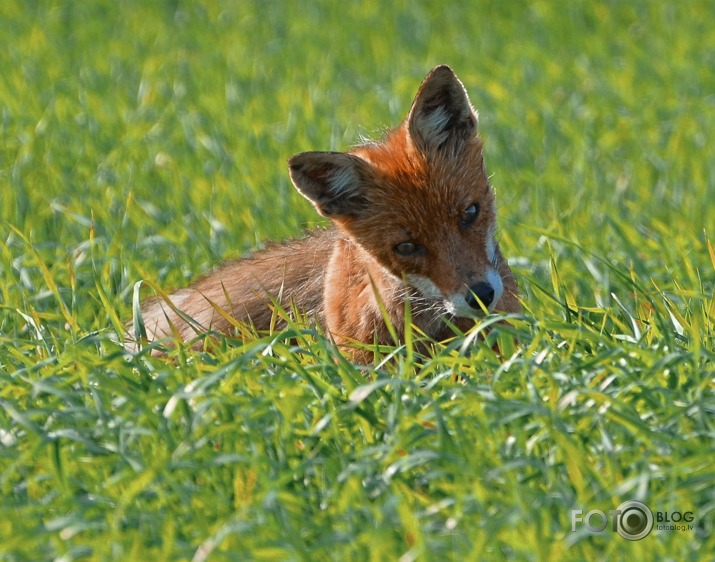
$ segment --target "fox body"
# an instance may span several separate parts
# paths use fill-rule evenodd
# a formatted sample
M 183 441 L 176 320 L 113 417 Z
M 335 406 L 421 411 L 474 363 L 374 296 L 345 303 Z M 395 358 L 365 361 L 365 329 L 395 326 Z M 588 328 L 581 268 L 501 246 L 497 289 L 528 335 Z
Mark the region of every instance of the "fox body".
M 230 333 L 233 324 L 227 316 L 253 324 L 258 330 L 270 328 L 273 301 L 289 310 L 294 306 L 316 321 L 341 345 L 352 341 L 394 344 L 384 317 L 385 313 L 399 336 L 403 335 L 407 299 L 413 323 L 430 336 L 440 340 L 453 334 L 449 322 L 466 331 L 483 311 L 515 312 L 519 310 L 516 282 L 495 238 L 497 209 L 483 159 L 482 144 L 477 135 L 477 116 L 459 79 L 448 66 L 437 66 L 424 79 L 406 119 L 380 141 L 364 143 L 347 152 L 305 152 L 292 157 L 289 162 L 291 180 L 299 192 L 313 203 L 318 212 L 332 221 L 331 227 L 309 233 L 306 237 L 271 246 L 248 257 L 228 263 L 185 289 L 181 289 L 163 299 L 156 297 L 142 303 L 142 316 L 149 340 L 175 335 L 186 341 L 207 330 Z

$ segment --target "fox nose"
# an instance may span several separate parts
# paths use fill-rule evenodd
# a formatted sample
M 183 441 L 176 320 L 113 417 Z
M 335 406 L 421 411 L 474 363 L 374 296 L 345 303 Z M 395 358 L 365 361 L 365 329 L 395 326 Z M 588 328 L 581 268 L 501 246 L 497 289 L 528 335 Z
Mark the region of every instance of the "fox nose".
M 466 300 L 468 305 L 475 310 L 482 310 L 477 300 L 481 301 L 482 305 L 486 308 L 491 304 L 495 294 L 494 289 L 491 284 L 484 282 L 478 282 L 470 287 Z

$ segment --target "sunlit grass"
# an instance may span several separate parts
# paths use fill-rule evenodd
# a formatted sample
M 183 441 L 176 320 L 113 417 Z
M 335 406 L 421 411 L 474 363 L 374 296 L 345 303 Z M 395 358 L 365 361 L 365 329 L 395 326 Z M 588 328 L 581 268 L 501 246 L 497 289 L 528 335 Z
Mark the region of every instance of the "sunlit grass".
M 0 6 L 0 38 L 5 47 L 0 92 L 0 560 L 137 559 L 335 559 L 697 560 L 714 549 L 713 390 L 715 347 L 715 162 L 710 154 L 715 118 L 715 39 L 709 3 L 637 2 L 294 3 L 290 2 L 9 2 Z M 132 313 L 133 288 L 139 280 L 168 290 L 185 284 L 220 261 L 322 222 L 289 183 L 285 161 L 300 150 L 343 150 L 363 136 L 376 136 L 403 117 L 422 77 L 438 62 L 453 66 L 477 107 L 500 212 L 500 241 L 519 278 L 525 311 L 481 340 L 474 335 L 437 345 L 427 357 L 409 345 L 380 349 L 370 370 L 349 363 L 320 331 L 300 324 L 273 335 L 245 331 L 231 341 L 208 342 L 205 351 L 170 346 L 165 358 L 126 354 L 115 340 Z M 696 517 L 692 531 L 656 531 L 641 541 L 629 542 L 612 533 L 571 532 L 571 509 L 608 511 L 634 497 L 661 511 L 692 511 Z

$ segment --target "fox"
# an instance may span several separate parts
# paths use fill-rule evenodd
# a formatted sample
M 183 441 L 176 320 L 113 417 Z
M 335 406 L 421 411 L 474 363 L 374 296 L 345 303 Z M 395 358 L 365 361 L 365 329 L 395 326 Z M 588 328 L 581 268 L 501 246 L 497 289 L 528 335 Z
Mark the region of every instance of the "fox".
M 359 362 L 371 361 L 370 344 L 393 345 L 404 339 L 406 320 L 435 341 L 455 336 L 454 328 L 466 332 L 486 313 L 517 313 L 521 310 L 516 279 L 496 239 L 497 223 L 495 195 L 485 166 L 482 141 L 478 135 L 478 116 L 461 81 L 448 65 L 434 67 L 422 82 L 405 119 L 378 141 L 363 141 L 346 152 L 302 152 L 288 159 L 291 183 L 331 224 L 282 243 L 271 243 L 247 257 L 229 261 L 189 286 L 162 297 L 156 296 L 142 302 L 140 311 L 146 333 L 135 334 L 132 327 L 126 335 L 129 349 L 167 337 L 189 342 L 208 332 L 231 335 L 237 319 L 263 332 L 276 327 L 275 306 L 298 311 L 322 328 L 338 347 Z

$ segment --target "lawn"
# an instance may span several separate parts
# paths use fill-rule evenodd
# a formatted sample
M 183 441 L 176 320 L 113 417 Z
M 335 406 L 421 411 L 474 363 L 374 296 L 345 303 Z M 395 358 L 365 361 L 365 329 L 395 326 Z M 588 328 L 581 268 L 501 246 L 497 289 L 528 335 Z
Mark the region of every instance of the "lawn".
M 0 5 L 0 350 L 0 560 L 702 560 L 715 555 L 715 33 L 711 2 L 602 1 L 348 2 L 4 0 Z M 124 352 L 119 340 L 135 294 L 184 286 L 219 262 L 324 222 L 290 184 L 285 160 L 305 150 L 345 150 L 363 137 L 376 137 L 403 118 L 423 76 L 439 62 L 453 66 L 480 112 L 480 129 L 499 206 L 499 240 L 518 277 L 525 312 L 480 341 L 474 335 L 434 344 L 428 357 L 414 353 L 411 345 L 381 349 L 369 370 L 343 360 L 320 331 L 297 323 L 282 333 L 248 334 L 201 352 L 179 347 L 164 358 Z M 629 499 L 647 503 L 657 523 L 643 540 L 627 541 L 610 528 L 593 533 L 576 515 L 613 510 Z

